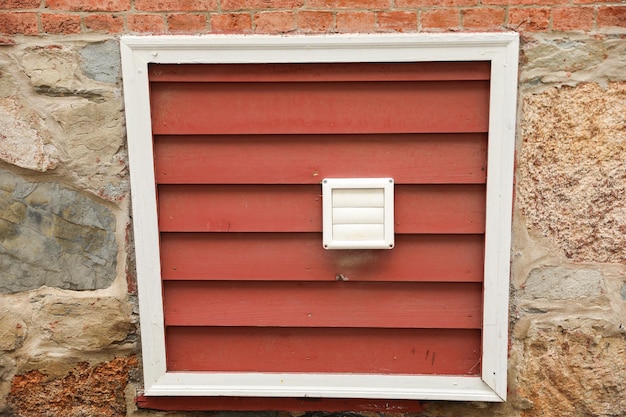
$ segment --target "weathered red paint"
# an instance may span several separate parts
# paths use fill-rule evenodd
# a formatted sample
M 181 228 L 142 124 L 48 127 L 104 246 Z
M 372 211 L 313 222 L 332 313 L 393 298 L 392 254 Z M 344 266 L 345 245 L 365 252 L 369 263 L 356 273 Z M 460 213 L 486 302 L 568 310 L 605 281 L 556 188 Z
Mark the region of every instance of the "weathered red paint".
M 394 82 L 345 82 L 313 83 L 309 82 L 263 83 L 151 83 L 152 104 L 151 108 L 153 133 L 159 135 L 186 134 L 191 135 L 214 134 L 354 134 L 397 133 L 453 133 L 486 132 L 488 128 L 489 81 L 436 81 Z
M 414 134 L 398 135 L 388 134 L 366 135 L 271 135 L 155 136 L 155 174 L 158 184 L 319 184 L 323 177 L 393 177 L 396 184 L 478 184 L 486 182 L 487 146 L 487 137 L 485 133 L 460 134 Z
M 294 82 L 298 81 L 317 82 L 342 81 L 425 81 L 490 80 L 490 64 L 487 60 L 483 62 L 436 62 L 383 64 L 379 63 L 347 63 L 330 65 L 326 64 L 283 64 L 279 65 L 265 64 L 231 64 L 209 65 L 179 64 L 167 65 L 163 64 L 155 65 L 150 65 L 149 74 L 151 82 L 214 82 L 218 81 L 235 82 Z
M 322 225 L 320 185 L 162 185 L 158 187 L 159 229 L 165 232 L 321 232 Z M 467 234 L 484 233 L 485 217 L 485 185 L 397 185 L 395 189 L 395 212 L 396 234 Z
M 480 371 L 480 351 L 481 331 L 477 329 L 404 329 L 369 328 L 294 328 L 272 327 L 166 327 L 167 368 L 173 371 L 276 372 L 325 372 L 403 374 L 477 375 Z
M 403 400 L 348 399 L 311 398 L 272 398 L 242 397 L 156 397 L 138 396 L 136 402 L 139 408 L 143 408 L 167 411 L 177 410 L 182 411 L 219 411 L 223 410 L 242 411 L 274 410 L 279 411 L 322 411 L 331 412 L 354 411 L 391 412 L 420 412 L 424 410 L 419 401 Z
M 275 327 L 322 327 L 421 328 L 480 329 L 482 322 L 482 283 L 341 282 L 328 280 L 328 282 L 274 282 L 260 281 L 252 282 L 230 281 L 164 281 L 164 302 L 166 326 L 246 326 Z
M 351 250 L 329 251 L 322 248 L 321 233 L 161 233 L 161 254 L 162 274 L 163 280 L 233 280 L 326 281 L 333 280 L 339 272 L 354 281 L 414 281 L 449 282 L 483 282 L 483 235 L 396 235 L 396 247 L 392 250 Z

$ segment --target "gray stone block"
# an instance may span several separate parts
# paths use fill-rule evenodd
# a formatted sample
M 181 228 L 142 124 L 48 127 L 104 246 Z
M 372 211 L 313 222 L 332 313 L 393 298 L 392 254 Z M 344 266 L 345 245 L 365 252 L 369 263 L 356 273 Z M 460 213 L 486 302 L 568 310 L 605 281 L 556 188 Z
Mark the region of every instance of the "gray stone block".
M 586 269 L 567 269 L 563 267 L 544 267 L 533 269 L 530 273 L 525 285 L 525 292 L 533 298 L 542 298 L 558 300 L 569 299 L 574 299 L 584 297 L 597 297 L 601 295 L 604 284 L 602 276 L 600 272 L 596 270 Z
M 116 83 L 120 74 L 121 63 L 120 58 L 119 43 L 115 40 L 110 40 L 105 42 L 91 44 L 82 49 L 80 53 L 82 57 L 81 68 L 84 74 L 97 81 L 109 83 Z
M 30 290 L 45 286 L 76 290 L 89 290 L 107 288 L 116 277 L 117 247 L 115 236 L 115 217 L 109 209 L 93 199 L 55 183 L 31 183 L 7 171 L 0 170 L 0 293 L 11 293 Z

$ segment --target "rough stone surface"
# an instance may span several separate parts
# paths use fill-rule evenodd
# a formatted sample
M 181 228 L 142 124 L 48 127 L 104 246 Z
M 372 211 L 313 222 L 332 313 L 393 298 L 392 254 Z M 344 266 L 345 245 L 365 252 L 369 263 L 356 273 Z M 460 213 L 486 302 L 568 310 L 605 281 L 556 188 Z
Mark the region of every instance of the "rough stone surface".
M 87 363 L 81 363 L 76 366 L 63 378 L 49 380 L 47 376 L 36 370 L 17 376 L 13 380 L 8 400 L 9 406 L 9 415 L 23 417 L 77 417 L 81 416 L 116 417 L 126 416 L 126 404 L 124 392 L 132 369 L 137 366 L 136 356 L 119 358 L 94 366 Z
M 15 78 L 12 69 L 10 65 L 11 58 L 10 54 L 0 52 L 0 97 L 4 98 L 14 96 L 18 91 Z
M 582 269 L 570 270 L 563 267 L 548 267 L 546 268 L 537 268 L 532 270 L 525 284 L 525 294 L 533 298 L 545 298 L 554 300 L 573 299 L 584 297 L 596 297 L 600 296 L 604 289 L 603 281 L 601 273 L 596 270 Z
M 41 137 L 52 147 L 43 150 L 43 155 L 55 163 L 56 171 L 65 176 L 79 188 L 86 189 L 110 201 L 121 202 L 128 193 L 127 158 L 124 143 L 125 136 L 121 87 L 118 82 L 120 59 L 116 41 L 100 41 L 94 43 L 82 42 L 28 46 L 22 49 L 8 48 L 5 54 L 8 69 L 13 73 L 13 84 L 18 87 L 6 98 L 18 108 L 32 108 L 31 114 L 41 114 L 41 123 L 31 124 L 28 133 L 35 138 Z M 17 142 L 7 162 L 17 164 L 15 154 L 23 158 L 29 154 L 26 148 L 29 142 Z M 5 117 L 10 117 L 14 124 L 25 118 L 24 111 L 19 114 L 10 113 Z M 98 59 L 103 66 L 98 70 Z M 0 77 L 0 94 L 3 86 Z M 12 92 L 7 87 L 7 94 Z
M 11 387 L 11 380 L 14 374 L 15 364 L 15 360 L 7 354 L 2 354 L 0 357 L 0 415 L 4 416 L 3 411 L 6 410 L 7 404 L 7 397 Z
M 117 82 L 120 75 L 120 58 L 119 43 L 115 40 L 109 40 L 104 42 L 91 44 L 84 47 L 80 52 L 82 58 L 81 67 L 85 75 L 97 81 L 108 83 L 113 83 Z
M 574 86 L 580 83 L 591 82 L 607 87 L 609 82 L 626 81 L 626 40 L 620 35 L 600 35 L 593 37 L 580 34 L 535 34 L 522 37 L 522 53 L 520 63 L 520 81 L 524 89 L 528 90 L 537 89 L 541 90 L 553 86 L 560 86 L 565 85 Z
M 620 292 L 621 296 L 621 297 L 625 302 L 626 300 L 626 283 L 624 284 L 623 284 Z
M 626 153 L 626 83 L 609 84 L 606 90 L 595 84 L 582 84 L 574 88 L 548 89 L 544 93 L 525 96 L 523 104 L 523 116 L 521 132 L 523 143 L 519 154 L 518 197 L 519 204 L 528 224 L 552 239 L 564 252 L 567 257 L 577 261 L 600 262 L 626 262 L 626 165 L 623 158 Z
M 41 172 L 47 171 L 56 167 L 56 150 L 54 146 L 48 143 L 41 133 L 31 126 L 41 125 L 39 116 L 32 113 L 28 114 L 16 100 L 11 98 L 0 98 L 0 125 L 2 129 L 0 133 L 0 158 L 4 161 L 19 167 Z
M 70 47 L 59 45 L 50 45 L 46 46 L 36 46 L 27 48 L 21 60 L 21 63 L 24 71 L 37 91 L 41 93 L 53 95 L 69 94 L 73 90 L 78 90 L 80 82 L 77 73 L 79 66 L 76 52 Z
M 15 317 L 15 315 L 0 312 L 0 351 L 12 351 L 21 346 L 27 334 L 25 323 L 19 318 Z
M 100 103 L 85 99 L 74 99 L 72 105 L 61 105 L 51 111 L 50 115 L 57 123 L 63 133 L 61 137 L 56 139 L 56 146 L 63 155 L 64 164 L 86 182 L 96 184 L 101 188 L 117 184 L 118 189 L 121 185 L 127 185 L 124 181 L 120 181 L 120 175 L 124 177 L 126 167 L 124 155 L 120 154 L 123 135 L 122 101 L 105 100 Z M 121 188 L 117 193 L 122 197 L 126 193 Z M 106 185 L 106 180 L 112 177 L 113 181 Z
M 79 290 L 104 288 L 110 285 L 116 276 L 117 248 L 115 233 L 115 218 L 109 209 L 95 201 L 56 183 L 31 183 L 5 170 L 0 170 L 0 268 L 2 275 L 0 282 L 0 292 L 14 292 L 35 289 L 44 285 L 54 287 Z
M 595 416 L 599 417 L 622 416 L 626 414 L 626 368 L 626 338 L 622 335 L 601 336 L 596 329 L 588 327 L 569 327 L 565 325 L 557 326 L 544 324 L 531 328 L 528 339 L 524 341 L 524 355 L 519 377 L 520 395 L 528 400 L 530 406 L 521 412 L 522 417 L 568 417 Z M 602 327 L 604 323 L 597 323 L 597 327 Z
M 33 321 L 41 326 L 44 338 L 51 342 L 51 347 L 59 347 L 76 351 L 90 352 L 105 349 L 116 343 L 123 342 L 134 327 L 130 320 L 130 306 L 117 298 L 109 297 L 92 297 L 68 299 L 64 297 L 51 295 L 46 297 L 37 307 L 33 315 Z

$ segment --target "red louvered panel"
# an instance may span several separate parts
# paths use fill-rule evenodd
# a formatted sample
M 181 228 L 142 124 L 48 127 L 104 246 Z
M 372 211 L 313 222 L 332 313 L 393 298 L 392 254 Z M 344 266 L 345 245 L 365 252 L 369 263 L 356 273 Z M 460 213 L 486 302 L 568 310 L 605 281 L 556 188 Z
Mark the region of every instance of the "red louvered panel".
M 478 375 L 480 371 L 480 330 L 382 329 L 356 328 L 274 328 L 252 327 L 166 327 L 167 368 L 171 371 L 276 372 L 328 372 L 351 373 Z
M 228 280 L 325 281 L 334 280 L 337 274 L 341 273 L 353 281 L 424 281 L 447 282 L 483 282 L 483 252 L 484 240 L 482 235 L 396 235 L 396 247 L 392 250 L 345 250 L 329 251 L 322 248 L 320 233 L 161 233 L 161 253 L 162 275 L 164 280 Z
M 394 63 L 390 64 L 372 63 L 348 63 L 339 65 L 317 64 L 283 64 L 279 65 L 261 64 L 179 65 L 150 65 L 149 74 L 151 82 L 213 82 L 217 81 L 240 82 L 284 82 L 307 81 L 311 82 L 344 81 L 430 81 L 453 80 L 488 80 L 490 76 L 490 62 L 426 62 L 422 63 Z
M 159 229 L 165 232 L 321 232 L 322 228 L 320 185 L 247 185 L 230 186 L 214 185 L 208 186 L 162 185 L 158 187 L 159 194 Z M 396 233 L 446 233 L 450 234 L 483 233 L 485 221 L 485 187 L 481 185 L 448 185 L 442 186 L 424 185 L 418 186 L 400 185 L 395 187 L 395 211 Z
M 164 302 L 166 326 L 212 326 L 341 327 L 415 328 L 480 328 L 482 319 L 482 285 L 478 283 L 375 283 L 353 282 L 295 282 L 169 281 L 164 283 Z
M 168 371 L 265 372 L 314 372 L 466 375 L 480 375 L 483 265 L 490 63 L 447 63 L 419 64 L 150 65 L 151 104 L 158 203 Z M 333 177 L 393 177 L 395 182 L 395 247 L 391 250 L 323 250 L 322 243 L 321 179 Z
M 164 184 L 188 184 L 192 183 L 221 184 L 249 183 L 288 184 L 297 183 L 318 184 L 324 177 L 393 177 L 396 183 L 484 183 L 486 179 L 487 143 L 487 134 L 429 134 L 417 135 L 408 134 L 404 135 L 335 135 L 189 136 L 156 136 L 155 141 L 155 173 L 157 182 Z
M 242 83 L 151 83 L 153 133 L 158 135 L 191 134 L 255 134 L 422 133 L 487 132 L 488 126 L 489 81 L 453 81 L 423 82 L 410 82 Z

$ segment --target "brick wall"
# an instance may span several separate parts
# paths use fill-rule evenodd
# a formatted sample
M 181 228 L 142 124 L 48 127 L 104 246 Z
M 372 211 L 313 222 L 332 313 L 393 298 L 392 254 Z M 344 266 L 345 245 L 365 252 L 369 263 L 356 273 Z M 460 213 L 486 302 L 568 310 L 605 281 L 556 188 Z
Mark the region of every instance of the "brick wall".
M 6 34 L 39 34 L 120 33 L 189 34 L 216 33 L 322 33 L 385 32 L 505 30 L 510 29 L 523 32 L 578 31 L 607 31 L 626 27 L 626 4 L 621 1 L 564 0 L 296 0 L 108 0 L 4 0 L 0 6 L 0 32 Z

